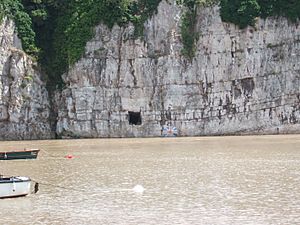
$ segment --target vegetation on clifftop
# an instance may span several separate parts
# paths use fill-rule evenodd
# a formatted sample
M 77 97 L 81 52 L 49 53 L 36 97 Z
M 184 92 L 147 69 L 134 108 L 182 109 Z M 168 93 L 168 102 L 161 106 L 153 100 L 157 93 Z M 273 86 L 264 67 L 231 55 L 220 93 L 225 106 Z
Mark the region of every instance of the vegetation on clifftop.
M 25 11 L 23 4 L 18 0 L 1 0 L 0 5 L 0 21 L 3 21 L 2 20 L 5 15 L 12 18 L 15 22 L 17 27 L 18 35 L 22 42 L 23 50 L 29 54 L 34 55 L 38 54 L 38 49 L 36 45 L 35 38 L 36 35 L 33 29 L 32 22 L 31 18 L 30 17 Z
M 61 76 L 68 68 L 82 57 L 86 43 L 93 37 L 95 26 L 102 22 L 110 28 L 115 24 L 123 25 L 132 22 L 135 26 L 135 36 L 139 37 L 143 35 L 143 25 L 146 20 L 154 14 L 161 0 L 60 0 L 3 0 L 0 4 L 0 18 L 6 15 L 11 16 L 16 23 L 19 36 L 22 41 L 24 50 L 30 54 L 37 54 L 38 50 L 37 45 L 41 50 L 39 53 L 39 59 L 48 77 L 48 87 L 52 87 L 56 88 L 63 84 Z
M 48 86 L 57 88 L 57 85 L 62 85 L 61 74 L 65 72 L 68 68 L 82 57 L 86 43 L 94 36 L 94 27 L 102 22 L 110 28 L 115 24 L 123 25 L 132 22 L 135 26 L 136 36 L 143 36 L 143 25 L 147 18 L 153 14 L 161 0 L 141 0 L 137 1 L 127 0 L 48 0 L 23 0 L 26 9 L 33 19 L 38 39 L 38 44 L 42 50 L 40 59 L 43 64 L 48 76 Z
M 220 4 L 221 17 L 224 22 L 229 22 L 233 23 L 237 25 L 241 28 L 247 27 L 248 25 L 253 26 L 255 25 L 255 18 L 260 17 L 265 18 L 269 16 L 283 16 L 288 18 L 292 21 L 295 21 L 300 18 L 300 1 L 290 0 L 176 0 L 177 4 L 185 6 L 185 11 L 183 14 L 181 21 L 181 34 L 183 46 L 182 53 L 184 56 L 191 60 L 194 56 L 196 48 L 196 43 L 199 35 L 196 29 L 196 18 L 197 11 L 200 7 L 198 6 L 208 6 L 214 4 Z
M 249 25 L 253 26 L 255 23 L 255 18 L 261 16 L 259 17 L 265 18 L 269 16 L 282 16 L 286 17 L 292 21 L 295 21 L 300 18 L 300 1 L 296 0 L 220 0 L 221 12 L 221 16 L 223 21 L 232 23 L 237 24 L 240 28 L 244 28 Z
M 198 39 L 199 35 L 196 29 L 197 15 L 197 11 L 200 6 L 208 6 L 212 4 L 216 4 L 218 0 L 176 0 L 177 5 L 182 5 L 186 8 L 182 16 L 180 28 L 181 28 L 181 35 L 183 46 L 183 48 L 181 52 L 184 56 L 190 60 L 194 57 L 196 49 L 196 43 Z
M 1 0 L 0 5 L 0 20 L 5 15 L 13 18 L 17 26 L 19 36 L 22 41 L 23 47 L 26 52 L 32 55 L 38 56 L 48 78 L 48 87 L 57 87 L 63 85 L 61 76 L 68 68 L 82 57 L 86 43 L 93 37 L 94 31 L 94 27 L 101 22 L 105 24 L 110 28 L 115 24 L 123 25 L 132 22 L 135 26 L 135 37 L 143 37 L 143 26 L 145 21 L 155 13 L 161 0 Z M 226 22 L 232 22 L 243 28 L 249 25 L 254 25 L 256 17 L 260 16 L 264 18 L 270 16 L 284 16 L 295 22 L 300 16 L 300 1 L 290 0 L 176 0 L 177 4 L 184 6 L 185 11 L 183 14 L 181 22 L 181 31 L 183 47 L 182 54 L 191 60 L 194 56 L 195 52 L 195 45 L 199 35 L 196 28 L 196 15 L 200 5 L 207 5 L 213 3 L 220 3 L 222 20 Z
M 196 0 L 191 0 L 187 1 L 181 0 L 177 0 L 177 4 L 181 4 L 185 6 L 186 7 L 185 11 L 182 15 L 180 29 L 181 27 L 181 35 L 183 47 L 181 53 L 190 60 L 193 58 L 196 50 L 196 46 L 195 45 L 199 35 L 196 31 L 196 22 L 197 16 L 196 18 L 197 8 L 198 4 L 197 4 Z

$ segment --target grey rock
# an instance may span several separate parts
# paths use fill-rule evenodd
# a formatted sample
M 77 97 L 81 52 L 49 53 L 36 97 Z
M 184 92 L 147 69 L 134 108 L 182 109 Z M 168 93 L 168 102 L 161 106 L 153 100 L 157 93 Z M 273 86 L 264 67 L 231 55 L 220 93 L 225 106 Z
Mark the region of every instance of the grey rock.
M 49 117 L 50 109 L 48 95 L 44 84 L 41 80 L 41 75 L 35 62 L 34 59 L 25 54 L 22 49 L 20 40 L 17 36 L 15 26 L 12 20 L 4 18 L 0 24 L 0 110 L 0 140 L 13 140 L 36 139 L 44 139 L 52 137 L 50 128 Z
M 162 1 L 156 14 L 146 22 L 143 40 L 131 38 L 134 28 L 131 24 L 124 28 L 115 25 L 111 31 L 104 25 L 100 25 L 95 28 L 96 36 L 87 43 L 84 56 L 63 76 L 68 88 L 56 94 L 56 102 L 58 111 L 57 134 L 62 137 L 143 137 L 160 136 L 163 125 L 170 124 L 178 128 L 178 136 L 214 135 L 257 134 L 300 133 L 300 25 L 290 23 L 284 18 L 257 19 L 256 28 L 248 27 L 242 30 L 232 24 L 222 23 L 217 6 L 198 9 L 196 31 L 200 33 L 195 56 L 191 62 L 181 55 L 182 45 L 180 31 L 180 19 L 184 9 L 169 1 Z M 129 119 L 133 112 L 141 115 L 141 124 L 134 125 Z

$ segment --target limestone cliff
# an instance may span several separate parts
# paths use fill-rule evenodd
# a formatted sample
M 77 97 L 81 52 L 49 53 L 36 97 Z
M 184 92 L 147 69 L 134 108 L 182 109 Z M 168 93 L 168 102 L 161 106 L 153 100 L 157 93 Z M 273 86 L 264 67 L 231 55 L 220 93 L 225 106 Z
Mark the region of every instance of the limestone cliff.
M 49 118 L 49 105 L 48 94 L 43 83 L 40 78 L 40 73 L 34 60 L 22 51 L 21 43 L 17 35 L 15 26 L 12 20 L 5 18 L 0 22 L 0 108 L 0 140 L 38 139 L 50 138 L 51 136 Z
M 124 28 L 114 26 L 112 30 L 103 25 L 96 27 L 96 36 L 86 44 L 85 56 L 63 76 L 67 86 L 61 93 L 56 94 L 58 112 L 57 133 L 63 137 L 140 137 L 159 136 L 163 125 L 170 124 L 177 127 L 179 136 L 248 134 L 300 133 L 300 25 L 290 23 L 283 18 L 258 19 L 255 28 L 251 27 L 241 30 L 232 24 L 222 23 L 217 6 L 198 9 L 196 31 L 200 33 L 195 56 L 191 62 L 181 55 L 182 45 L 180 31 L 180 19 L 184 9 L 169 1 L 162 1 L 156 14 L 146 23 L 143 40 L 133 38 L 134 27 L 130 25 Z

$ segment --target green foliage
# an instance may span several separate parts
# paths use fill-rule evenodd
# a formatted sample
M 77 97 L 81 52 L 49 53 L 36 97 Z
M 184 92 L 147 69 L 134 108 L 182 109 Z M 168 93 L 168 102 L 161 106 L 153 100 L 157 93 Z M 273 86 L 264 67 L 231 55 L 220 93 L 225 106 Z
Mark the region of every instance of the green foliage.
M 61 74 L 65 72 L 68 68 L 82 57 L 86 43 L 94 36 L 94 27 L 102 22 L 110 28 L 115 24 L 123 25 L 131 21 L 136 26 L 135 33 L 136 37 L 143 36 L 143 24 L 156 10 L 161 0 L 1 0 L 0 7 L 0 19 L 5 15 L 11 16 L 15 21 L 17 26 L 19 37 L 21 38 L 24 50 L 28 53 L 36 55 L 38 52 L 36 45 L 42 50 L 39 53 L 39 60 L 48 76 L 48 87 L 52 87 L 56 88 L 63 85 Z M 37 38 L 34 37 L 37 33 Z
M 37 0 L 22 0 L 34 22 L 34 26 L 38 36 L 38 44 L 42 49 L 40 61 L 44 66 L 46 75 L 48 73 L 48 86 L 55 87 L 63 85 L 61 74 L 65 72 L 68 68 L 82 57 L 86 43 L 94 36 L 94 27 L 102 22 L 110 28 L 115 24 L 123 25 L 131 21 L 136 26 L 135 33 L 136 37 L 143 35 L 143 24 L 155 11 L 158 5 L 161 0 L 70 0 Z
M 161 0 L 0 0 L 0 22 L 5 15 L 12 17 L 17 25 L 18 34 L 22 42 L 24 51 L 35 56 L 39 53 L 39 61 L 44 69 L 48 77 L 47 83 L 49 87 L 56 88 L 63 85 L 61 75 L 73 64 L 80 59 L 84 53 L 86 42 L 90 40 L 94 34 L 94 27 L 101 22 L 112 28 L 114 24 L 124 25 L 130 22 L 135 25 L 135 37 L 143 37 L 145 21 L 155 13 Z M 176 0 L 177 4 L 185 6 L 185 10 L 181 22 L 181 32 L 183 45 L 182 54 L 191 60 L 195 53 L 195 45 L 199 35 L 196 31 L 196 12 L 200 5 L 206 6 L 211 4 L 220 3 L 221 9 L 221 16 L 223 21 L 235 23 L 243 28 L 249 25 L 254 25 L 256 17 L 260 16 L 264 18 L 270 16 L 283 16 L 287 17 L 292 21 L 297 21 L 300 17 L 300 0 Z
M 5 14 L 3 5 L 1 3 L 0 6 L 0 23 L 1 23 L 3 18 Z
M 181 39 L 182 37 L 183 48 L 181 52 L 184 56 L 190 60 L 194 57 L 196 49 L 196 43 L 199 37 L 199 33 L 196 30 L 197 9 L 201 6 L 209 6 L 218 2 L 218 0 L 176 0 L 176 4 L 185 6 L 185 11 L 182 16 L 180 28 L 181 28 Z
M 140 0 L 138 1 L 133 1 L 128 5 L 128 9 L 126 13 L 127 20 L 135 25 L 135 36 L 137 37 L 141 37 L 143 36 L 143 32 L 144 24 L 148 18 L 152 16 L 156 11 L 158 6 L 161 1 L 162 0 Z
M 261 7 L 261 16 L 264 18 L 268 16 L 283 16 L 288 18 L 292 21 L 295 21 L 300 18 L 300 1 L 296 0 L 257 0 L 258 3 Z
M 181 19 L 181 26 L 180 24 L 181 32 L 181 36 L 182 40 L 183 48 L 181 51 L 182 54 L 190 60 L 194 57 L 196 49 L 196 40 L 197 42 L 199 35 L 197 31 L 196 33 L 196 19 L 197 9 L 199 5 L 206 4 L 212 1 L 200 0 L 178 0 L 175 2 L 179 5 L 181 5 L 185 6 L 185 11 Z
M 31 17 L 34 23 L 34 25 L 40 25 L 44 23 L 48 17 L 47 7 L 49 2 L 49 0 L 21 0 L 27 12 Z
M 97 0 L 81 1 L 71 0 L 68 7 L 69 10 L 67 14 L 59 19 L 59 25 L 64 26 L 63 31 L 67 41 L 65 50 L 67 55 L 69 65 L 74 63 L 83 55 L 85 43 L 93 37 L 93 29 L 98 23 L 102 22 L 110 28 L 112 28 L 114 24 L 122 25 L 131 22 L 136 25 L 136 36 L 141 36 L 143 32 L 143 25 L 147 18 L 155 11 L 160 0 L 142 0 L 138 1 L 120 0 Z
M 256 0 L 221 0 L 221 16 L 224 22 L 231 22 L 237 24 L 240 28 L 244 28 L 249 25 L 254 25 L 255 23 L 255 18 L 259 16 L 260 14 L 260 7 L 257 2 Z
M 259 16 L 265 18 L 269 16 L 283 16 L 288 18 L 292 21 L 295 21 L 300 18 L 300 0 L 220 0 L 221 12 L 221 16 L 223 21 L 227 22 L 231 22 L 235 24 L 239 25 L 240 28 L 244 28 L 249 25 L 254 26 L 255 22 L 255 18 Z
M 278 0 L 258 0 L 258 4 L 260 5 L 260 14 L 262 18 L 265 18 L 269 16 L 272 16 L 274 11 L 274 6 L 273 8 L 274 3 Z
M 185 6 L 186 10 L 182 17 L 181 24 L 181 32 L 183 47 L 182 54 L 191 60 L 194 56 L 195 52 L 195 43 L 198 38 L 198 34 L 195 29 L 196 23 L 196 13 L 197 7 L 201 5 L 204 6 L 215 4 L 218 2 L 220 3 L 220 9 L 222 20 L 226 22 L 230 22 L 236 24 L 241 28 L 245 28 L 249 25 L 254 26 L 256 18 L 260 16 L 264 18 L 270 16 L 284 16 L 288 18 L 292 21 L 295 21 L 300 18 L 300 0 L 219 0 L 176 0 L 177 4 Z
M 191 8 L 188 7 L 181 20 L 181 27 L 180 25 L 181 31 L 181 36 L 183 45 L 182 54 L 191 60 L 194 56 L 196 48 L 196 43 L 195 43 L 198 38 L 198 34 L 195 30 L 196 20 L 196 11 L 195 7 Z
M 18 33 L 18 35 L 22 42 L 22 46 L 24 50 L 24 51 L 30 54 L 35 55 L 38 53 L 38 48 L 36 47 L 35 40 L 35 33 L 33 30 L 32 25 L 32 21 L 29 15 L 26 13 L 22 4 L 19 0 L 2 0 L 0 3 L 0 19 L 2 20 L 3 16 L 6 15 L 10 17 L 15 21 Z
M 33 75 L 32 74 L 28 74 L 23 78 L 28 81 L 33 81 Z

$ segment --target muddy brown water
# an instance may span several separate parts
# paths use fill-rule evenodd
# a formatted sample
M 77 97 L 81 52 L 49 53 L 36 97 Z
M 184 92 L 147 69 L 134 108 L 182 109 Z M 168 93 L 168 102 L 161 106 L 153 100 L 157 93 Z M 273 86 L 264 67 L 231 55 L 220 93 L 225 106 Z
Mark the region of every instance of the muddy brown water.
M 36 160 L 0 161 L 0 174 L 28 176 L 40 183 L 38 193 L 26 197 L 0 200 L 0 224 L 166 224 L 290 224 L 300 224 L 300 135 L 281 136 L 210 137 L 182 138 L 120 139 L 49 140 L 43 141 L 0 142 L 0 150 L 12 150 L 26 147 L 43 149 Z M 145 190 L 139 193 L 132 189 L 137 185 L 141 185 Z M 66 155 L 73 155 L 72 159 L 65 158 Z

